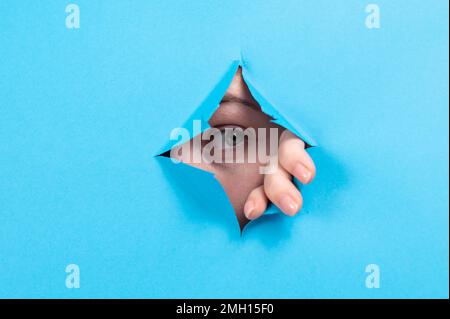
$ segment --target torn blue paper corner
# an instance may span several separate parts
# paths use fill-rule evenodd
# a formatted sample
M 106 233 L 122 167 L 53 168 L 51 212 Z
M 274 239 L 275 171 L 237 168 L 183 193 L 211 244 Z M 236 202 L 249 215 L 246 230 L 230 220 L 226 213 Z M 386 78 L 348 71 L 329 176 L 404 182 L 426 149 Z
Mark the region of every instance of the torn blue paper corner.
M 211 173 L 198 170 L 182 163 L 178 163 L 164 156 L 157 156 L 167 153 L 174 147 L 187 142 L 190 138 L 199 134 L 210 128 L 208 121 L 216 110 L 239 67 L 242 68 L 243 77 L 252 95 L 259 104 L 263 112 L 273 118 L 273 122 L 289 130 L 303 140 L 308 146 L 318 146 L 314 140 L 301 126 L 295 118 L 289 121 L 282 115 L 282 112 L 275 108 L 255 87 L 252 82 L 247 79 L 247 70 L 242 59 L 233 61 L 229 68 L 200 105 L 189 117 L 181 127 L 190 132 L 189 136 L 183 136 L 177 140 L 169 139 L 160 150 L 156 157 L 159 160 L 164 171 L 169 171 L 174 170 L 173 165 L 178 166 L 176 170 L 177 174 L 173 172 L 169 174 L 173 180 L 173 184 L 185 185 L 185 190 L 190 190 L 191 193 L 196 191 L 196 196 L 190 196 L 188 200 L 196 200 L 203 203 L 213 203 L 216 205 L 202 205 L 203 209 L 207 209 L 212 213 L 217 214 L 217 204 L 224 200 L 224 191 L 217 188 L 218 182 Z M 222 212 L 227 214 L 234 215 L 232 207 L 228 201 L 228 205 L 220 205 Z M 270 214 L 279 213 L 280 211 L 275 205 L 269 204 L 264 214 Z M 194 132 L 193 121 L 200 121 L 201 131 Z M 302 185 L 294 178 L 294 184 L 300 189 Z M 178 191 L 183 192 L 179 187 Z M 194 187 L 194 183 L 199 187 Z
M 202 131 L 196 133 L 200 133 L 210 128 L 208 121 L 216 110 L 219 104 L 230 84 L 239 67 L 242 67 L 243 76 L 253 96 L 260 105 L 263 112 L 271 116 L 274 122 L 286 128 L 298 136 L 310 146 L 317 146 L 316 142 L 301 126 L 298 119 L 291 119 L 291 121 L 286 120 L 282 113 L 278 110 L 264 97 L 260 94 L 251 81 L 247 80 L 247 71 L 242 60 L 234 60 L 231 65 L 224 75 L 214 87 L 213 89 L 206 97 L 199 107 L 198 106 L 181 127 L 189 131 L 192 137 L 194 134 L 192 124 L 194 120 L 200 120 Z M 175 146 L 187 142 L 188 138 L 183 138 L 177 141 L 168 140 L 161 148 L 158 154 L 165 153 Z

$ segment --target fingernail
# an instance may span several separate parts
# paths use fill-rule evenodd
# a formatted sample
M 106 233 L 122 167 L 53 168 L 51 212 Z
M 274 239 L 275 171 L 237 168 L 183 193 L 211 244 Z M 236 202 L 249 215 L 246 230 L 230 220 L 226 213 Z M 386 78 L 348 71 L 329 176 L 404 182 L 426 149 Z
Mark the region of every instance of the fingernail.
M 310 171 L 302 164 L 300 164 L 300 163 L 296 165 L 294 170 L 293 173 L 295 177 L 299 179 L 302 183 L 306 183 L 310 182 L 312 175 Z
M 280 203 L 280 207 L 286 214 L 291 215 L 291 216 L 296 214 L 299 209 L 298 204 L 288 195 L 283 195 L 281 198 Z
M 254 215 L 255 210 L 255 206 L 253 202 L 254 201 L 248 200 L 244 206 L 244 212 L 245 216 L 249 219 L 252 219 Z

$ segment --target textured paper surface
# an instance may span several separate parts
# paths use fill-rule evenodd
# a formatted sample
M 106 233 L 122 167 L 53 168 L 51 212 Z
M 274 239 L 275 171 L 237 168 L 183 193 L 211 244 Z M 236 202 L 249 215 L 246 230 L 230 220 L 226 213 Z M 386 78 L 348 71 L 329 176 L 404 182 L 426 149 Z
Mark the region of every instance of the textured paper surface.
M 164 1 L 80 1 L 80 29 L 70 30 L 65 27 L 65 1 L 0 1 L 0 297 L 287 297 L 448 297 L 448 1 L 377 1 L 381 9 L 381 29 L 366 29 L 365 1 L 348 1 L 331 5 L 329 1 L 202 2 Z M 315 182 L 303 188 L 304 208 L 295 219 L 276 214 L 252 223 L 242 237 L 218 183 L 205 190 L 200 187 L 208 174 L 195 169 L 199 176 L 191 188 L 183 182 L 181 168 L 154 156 L 168 140 L 171 129 L 184 123 L 198 109 L 228 71 L 235 60 L 245 62 L 244 76 L 252 88 L 303 134 L 313 138 L 318 147 L 309 150 L 318 170 Z M 374 263 L 381 267 L 381 288 L 367 290 L 365 266 Z M 80 265 L 80 289 L 66 289 L 66 265 Z M 214 200 L 223 203 L 216 212 L 209 212 L 210 201 L 193 200 L 204 192 L 215 194 Z

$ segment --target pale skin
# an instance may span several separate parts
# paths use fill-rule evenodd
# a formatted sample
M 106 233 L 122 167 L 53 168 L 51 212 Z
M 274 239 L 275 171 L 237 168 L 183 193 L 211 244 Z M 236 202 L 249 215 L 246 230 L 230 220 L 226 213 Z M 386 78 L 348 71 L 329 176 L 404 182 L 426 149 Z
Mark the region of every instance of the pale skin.
M 251 94 L 243 78 L 240 67 L 235 75 L 218 108 L 209 121 L 210 127 L 221 129 L 230 127 L 251 128 L 278 128 L 279 147 L 278 152 L 278 164 L 275 170 L 269 174 L 261 174 L 259 168 L 267 163 L 256 162 L 252 163 L 247 162 L 241 163 L 192 163 L 190 154 L 181 154 L 176 158 L 187 164 L 213 173 L 221 184 L 225 191 L 233 207 L 240 225 L 241 229 L 251 220 L 259 218 L 264 212 L 270 202 L 277 206 L 285 215 L 294 216 L 300 211 L 303 203 L 302 195 L 292 181 L 293 175 L 303 184 L 309 184 L 315 177 L 316 169 L 313 161 L 305 149 L 305 143 L 291 132 L 272 122 L 272 118 L 262 112 L 260 106 Z M 198 137 L 194 137 L 189 143 Z

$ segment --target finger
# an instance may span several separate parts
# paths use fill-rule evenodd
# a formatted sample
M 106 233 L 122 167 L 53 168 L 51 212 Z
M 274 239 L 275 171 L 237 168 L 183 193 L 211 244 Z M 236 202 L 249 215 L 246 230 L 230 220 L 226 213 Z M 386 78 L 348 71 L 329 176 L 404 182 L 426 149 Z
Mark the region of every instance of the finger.
M 303 141 L 288 130 L 284 130 L 280 137 L 279 156 L 279 161 L 283 168 L 298 179 L 301 183 L 306 184 L 310 183 L 315 178 L 316 169 L 313 161 L 305 149 L 305 144 Z
M 244 213 L 247 219 L 252 220 L 258 218 L 263 214 L 266 209 L 268 203 L 268 199 L 264 191 L 264 186 L 262 185 L 253 190 L 249 195 L 246 202 L 244 206 Z
M 274 173 L 265 175 L 264 182 L 264 189 L 265 193 L 270 201 L 280 208 L 285 214 L 292 216 L 296 214 L 301 208 L 303 200 L 301 195 L 299 191 L 292 182 L 290 174 L 279 165 L 277 169 Z

